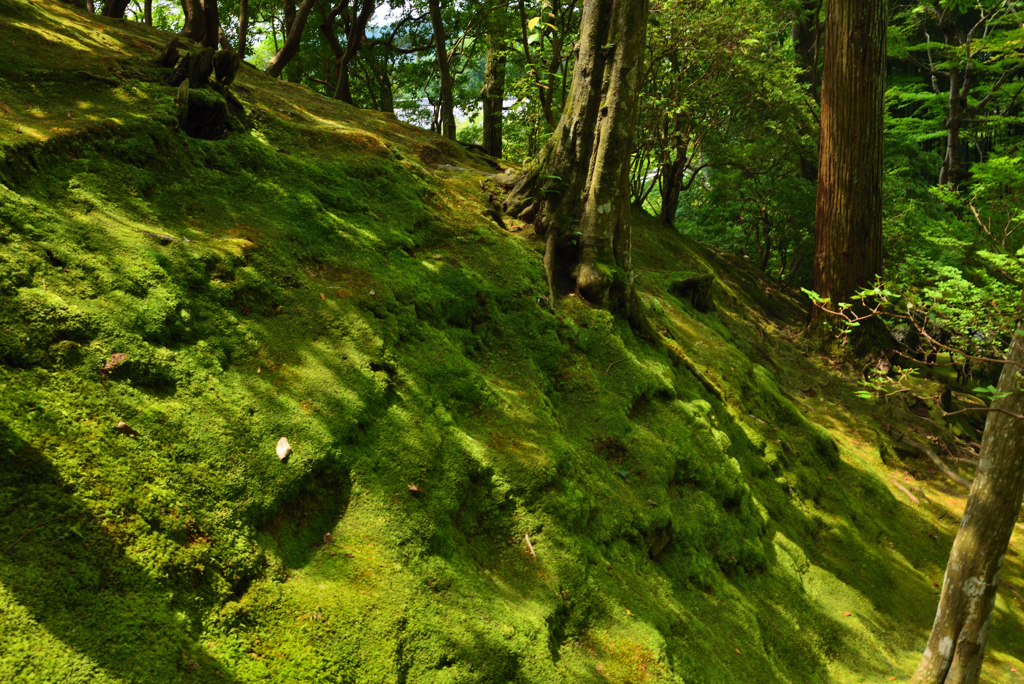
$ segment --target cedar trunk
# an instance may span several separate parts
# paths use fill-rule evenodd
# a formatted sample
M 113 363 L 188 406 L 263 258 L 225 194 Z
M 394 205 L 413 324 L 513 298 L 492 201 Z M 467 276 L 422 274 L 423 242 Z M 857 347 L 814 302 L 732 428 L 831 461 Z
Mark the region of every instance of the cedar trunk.
M 871 285 L 882 270 L 882 182 L 884 73 L 886 62 L 886 0 L 828 0 L 825 33 L 825 54 L 822 84 L 822 103 L 815 227 L 814 286 L 819 295 L 830 300 L 833 307 L 846 300 L 860 288 Z M 816 307 L 813 315 L 818 322 L 828 315 Z
M 274 77 L 279 77 L 287 63 L 299 52 L 301 39 L 309 13 L 315 0 L 303 0 L 291 24 L 285 43 L 270 61 L 266 69 L 266 73 Z
M 911 684 L 975 684 L 979 680 L 1001 567 L 1021 506 L 1024 489 L 1024 420 L 1007 414 L 1024 415 L 1024 335 L 1014 334 L 997 389 L 1010 395 L 994 401 L 991 408 L 1008 412 L 989 412 L 979 462 L 959 529 L 950 554 L 938 608 L 929 641 Z
M 443 136 L 452 140 L 456 140 L 456 124 L 454 114 L 453 92 L 454 88 L 453 79 L 449 67 L 444 26 L 440 6 L 440 0 L 429 0 L 429 9 L 434 35 L 437 59 L 440 77 L 440 126 Z
M 481 94 L 483 127 L 482 144 L 489 155 L 498 158 L 502 158 L 504 88 L 506 57 L 504 52 L 505 46 L 493 36 L 489 36 L 483 90 Z
M 505 205 L 511 215 L 536 223 L 537 232 L 546 236 L 545 266 L 553 293 L 557 281 L 562 281 L 590 301 L 624 314 L 637 327 L 651 334 L 636 292 L 631 257 L 631 241 L 629 173 L 649 8 L 647 0 L 588 0 L 582 11 L 579 47 L 571 88 L 561 119 L 536 164 L 521 173 Z

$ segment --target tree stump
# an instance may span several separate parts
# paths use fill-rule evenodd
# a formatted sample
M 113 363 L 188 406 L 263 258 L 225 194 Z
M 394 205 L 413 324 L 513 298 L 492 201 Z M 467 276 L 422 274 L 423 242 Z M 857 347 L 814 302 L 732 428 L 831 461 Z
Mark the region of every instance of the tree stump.
M 216 52 L 213 62 L 216 76 L 216 82 L 225 87 L 230 86 L 234 79 L 241 65 L 241 57 L 232 49 L 228 48 Z
M 160 55 L 157 60 L 157 64 L 164 67 L 174 67 L 177 63 L 179 59 L 179 39 L 176 35 L 169 42 Z
M 208 84 L 211 75 L 214 69 L 214 62 L 215 52 L 213 48 L 205 48 L 192 59 L 189 70 L 188 77 L 193 88 L 201 88 Z
M 187 130 L 189 102 L 189 97 L 190 81 L 186 77 L 181 83 L 178 88 L 175 102 L 177 106 L 178 119 L 179 127 L 183 130 Z
M 192 56 L 190 53 L 186 53 L 181 58 L 168 82 L 173 86 L 178 86 L 184 81 L 189 78 L 192 60 Z
M 673 282 L 669 289 L 670 293 L 682 299 L 689 299 L 697 310 L 704 313 L 714 310 L 712 289 L 714 281 L 713 273 L 700 276 L 692 276 L 680 281 Z

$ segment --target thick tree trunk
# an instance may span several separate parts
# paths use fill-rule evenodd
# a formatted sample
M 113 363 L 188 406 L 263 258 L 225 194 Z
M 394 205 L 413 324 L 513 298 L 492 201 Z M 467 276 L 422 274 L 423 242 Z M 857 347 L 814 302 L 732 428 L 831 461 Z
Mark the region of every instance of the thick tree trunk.
M 822 105 L 815 229 L 814 285 L 818 294 L 836 304 L 846 300 L 859 288 L 869 286 L 882 271 L 882 178 L 884 77 L 886 61 L 886 23 L 885 0 L 828 0 L 825 33 L 825 56 L 822 85 Z M 821 321 L 828 315 L 815 307 L 814 320 Z
M 276 78 L 280 76 L 284 68 L 288 63 L 299 51 L 302 36 L 307 18 L 315 0 L 303 0 L 290 27 L 285 43 L 270 61 L 266 69 L 266 73 Z
M 102 15 L 112 18 L 124 19 L 125 14 L 130 0 L 108 0 L 104 6 Z
M 365 35 L 365 28 L 376 7 L 375 0 L 363 0 L 359 11 L 350 23 L 346 47 L 338 63 L 339 76 L 333 97 L 349 104 L 354 104 L 351 92 L 350 79 L 350 65 L 358 53 Z
M 440 74 L 440 126 L 444 137 L 455 141 L 456 135 L 456 124 L 454 116 L 453 92 L 454 86 L 449 66 L 444 27 L 440 6 L 440 0 L 429 0 L 429 10 L 434 34 L 438 66 Z
M 1008 412 L 989 412 L 979 462 L 959 529 L 950 554 L 938 608 L 929 641 L 911 684 L 973 684 L 978 683 L 994 606 L 999 575 L 1024 495 L 1024 420 L 1007 414 L 1024 415 L 1024 380 L 1021 375 L 1024 364 L 1024 336 L 1015 334 L 998 385 L 999 391 L 1010 395 L 994 401 L 991 408 Z
M 248 26 L 249 22 L 248 11 L 248 0 L 240 0 L 239 11 L 239 22 L 237 50 L 240 60 L 244 60 L 246 53 Z
M 504 52 L 505 47 L 503 43 L 492 35 L 488 37 L 488 46 L 483 89 L 481 94 L 482 100 L 483 135 L 482 144 L 490 156 L 502 158 L 504 85 L 506 60 Z
M 565 278 L 585 299 L 623 314 L 647 334 L 651 332 L 635 289 L 631 253 L 629 173 L 649 8 L 647 0 L 588 0 L 582 12 L 578 54 L 571 89 L 562 116 L 538 162 L 520 175 L 505 205 L 511 215 L 536 222 L 538 233 L 546 233 L 545 264 L 553 291 L 555 279 Z
M 203 47 L 219 48 L 219 38 L 221 33 L 217 0 L 201 0 L 205 24 L 205 35 L 202 41 Z
M 182 0 L 183 8 L 185 16 L 185 23 L 181 35 L 182 35 L 198 43 L 202 43 L 206 35 L 206 21 L 202 4 L 202 0 Z

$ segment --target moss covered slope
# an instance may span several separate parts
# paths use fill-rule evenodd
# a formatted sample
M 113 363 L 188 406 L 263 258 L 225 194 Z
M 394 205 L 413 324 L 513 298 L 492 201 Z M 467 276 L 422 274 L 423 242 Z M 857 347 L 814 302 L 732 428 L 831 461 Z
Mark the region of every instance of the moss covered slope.
M 152 61 L 169 37 L 147 28 L 88 16 L 57 2 L 0 0 L 0 36 L 10 68 L 0 79 L 0 680 L 22 682 L 770 682 L 878 681 L 909 676 L 928 630 L 962 494 L 919 472 L 931 500 L 912 508 L 892 484 L 889 439 L 839 375 L 806 355 L 787 332 L 803 314 L 741 261 L 703 249 L 638 217 L 636 241 L 644 295 L 665 343 L 639 342 L 620 321 L 569 296 L 549 312 L 538 244 L 524 231 L 502 231 L 484 215 L 488 166 L 433 135 L 243 69 L 233 90 L 245 105 L 245 125 L 215 141 L 191 139 L 177 129 L 173 90 Z M 1020 609 L 1008 592 L 998 603 L 989 673 L 998 682 L 1024 654 Z M 708 271 L 717 273 L 716 310 L 705 314 L 669 293 L 673 281 Z M 281 436 L 295 449 L 284 463 L 274 453 Z

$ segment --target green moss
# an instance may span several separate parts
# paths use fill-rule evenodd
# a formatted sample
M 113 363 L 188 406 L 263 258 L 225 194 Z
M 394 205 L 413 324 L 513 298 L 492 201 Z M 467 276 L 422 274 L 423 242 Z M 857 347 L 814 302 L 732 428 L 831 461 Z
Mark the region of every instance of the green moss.
M 930 621 L 946 548 L 923 532 L 953 533 L 895 500 L 864 450 L 870 419 L 798 395 L 812 371 L 807 357 L 780 334 L 766 339 L 762 303 L 793 325 L 801 313 L 784 297 L 762 295 L 764 284 L 744 266 L 637 219 L 637 259 L 642 273 L 715 272 L 717 311 L 702 315 L 667 293 L 668 277 L 642 280 L 642 294 L 672 341 L 665 346 L 642 343 L 616 317 L 569 297 L 552 313 L 541 303 L 548 292 L 535 242 L 480 220 L 481 196 L 473 173 L 439 178 L 413 160 L 436 138 L 386 117 L 345 107 L 243 69 L 237 85 L 252 126 L 212 141 L 189 138 L 173 126 L 173 95 L 152 66 L 153 80 L 111 88 L 76 82 L 74 92 L 91 122 L 17 119 L 41 138 L 28 146 L 0 119 L 4 183 L 0 196 L 0 546 L 11 548 L 0 557 L 0 679 L 7 681 L 408 681 L 425 682 L 842 681 L 909 673 Z M 158 49 L 166 37 L 144 27 L 90 18 L 49 0 L 29 7 L 0 0 L 22 23 L 0 22 L 0 36 L 31 45 L 33 52 L 0 87 L 5 102 L 16 102 L 38 67 L 61 73 L 70 43 L 79 46 L 74 69 L 93 69 L 113 51 L 136 52 L 136 68 L 151 73 L 134 40 Z M 1019 618 L 1004 611 L 992 628 L 1001 654 L 1019 646 Z M 273 449 L 283 435 L 295 451 L 282 463 Z M 63 101 L 66 91 L 38 88 L 42 103 Z M 62 42 L 26 40 L 45 30 Z

